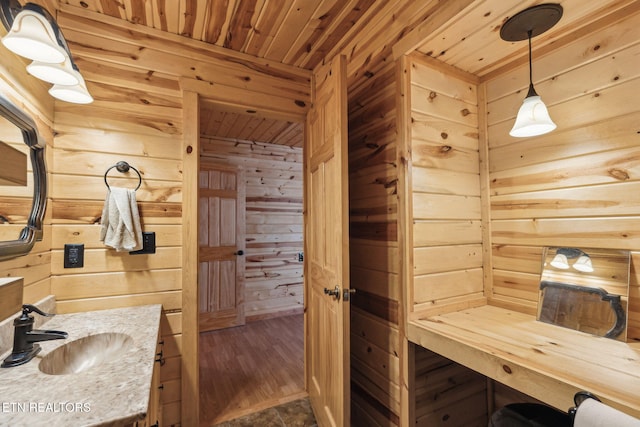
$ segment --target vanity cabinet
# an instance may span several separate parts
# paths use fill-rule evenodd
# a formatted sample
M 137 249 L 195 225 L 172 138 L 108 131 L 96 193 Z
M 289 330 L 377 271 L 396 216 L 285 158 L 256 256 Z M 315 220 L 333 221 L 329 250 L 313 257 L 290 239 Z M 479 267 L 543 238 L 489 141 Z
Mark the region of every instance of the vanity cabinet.
M 162 306 L 157 304 L 82 312 L 58 314 L 37 327 L 52 331 L 65 331 L 67 339 L 44 340 L 38 343 L 41 347 L 36 360 L 14 367 L 0 370 L 0 396 L 11 396 L 17 402 L 68 402 L 62 409 L 47 405 L 27 411 L 19 408 L 0 414 L 0 425 L 46 425 L 52 427 L 114 425 L 133 425 L 149 414 L 147 427 L 158 421 L 159 391 L 159 363 L 154 361 L 158 356 L 158 337 Z M 53 295 L 34 304 L 47 312 L 53 312 Z M 5 323 L 12 328 L 13 318 L 8 318 Z M 8 347 L 3 358 L 11 353 Z
M 161 367 L 164 363 L 163 350 L 163 341 L 159 340 L 157 345 L 156 358 L 153 371 L 150 391 L 148 411 L 144 420 L 134 424 L 133 427 L 160 427 L 163 425 L 162 418 L 162 391 L 163 387 L 160 380 L 160 373 Z

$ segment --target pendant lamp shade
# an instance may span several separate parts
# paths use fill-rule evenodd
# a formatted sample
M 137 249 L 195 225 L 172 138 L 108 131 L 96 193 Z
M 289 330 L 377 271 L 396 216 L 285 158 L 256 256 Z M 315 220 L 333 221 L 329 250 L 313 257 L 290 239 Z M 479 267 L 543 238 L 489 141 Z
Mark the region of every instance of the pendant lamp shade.
M 35 61 L 39 61 L 47 63 L 63 63 L 67 55 L 66 51 L 58 44 L 54 29 L 44 16 L 31 10 L 23 9 L 14 19 L 13 24 L 8 34 L 2 39 L 2 43 L 10 50 L 19 55 Z
M 513 16 L 503 24 L 500 33 L 501 38 L 506 41 L 513 41 L 528 40 L 529 78 L 529 90 L 518 112 L 514 125 L 509 134 L 514 137 L 528 137 L 541 135 L 553 131 L 556 127 L 549 114 L 546 106 L 534 89 L 532 75 L 532 56 L 531 39 L 553 27 L 561 18 L 563 10 L 560 4 L 539 4 L 531 7 L 520 12 Z
M 557 127 L 550 117 L 547 108 L 538 95 L 534 95 L 525 98 L 518 112 L 514 125 L 509 134 L 514 137 L 527 137 L 545 134 L 552 131 Z

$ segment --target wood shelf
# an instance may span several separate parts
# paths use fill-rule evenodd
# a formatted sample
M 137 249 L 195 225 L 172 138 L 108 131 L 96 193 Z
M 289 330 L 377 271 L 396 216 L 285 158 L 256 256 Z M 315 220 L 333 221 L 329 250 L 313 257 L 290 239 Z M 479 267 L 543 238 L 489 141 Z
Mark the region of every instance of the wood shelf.
M 625 343 L 539 322 L 533 316 L 492 306 L 485 306 L 436 316 L 425 319 L 409 321 L 407 331 L 409 340 L 493 379 L 564 411 L 573 406 L 573 397 L 576 392 L 584 390 L 594 393 L 605 403 L 635 417 L 640 417 L 640 343 Z

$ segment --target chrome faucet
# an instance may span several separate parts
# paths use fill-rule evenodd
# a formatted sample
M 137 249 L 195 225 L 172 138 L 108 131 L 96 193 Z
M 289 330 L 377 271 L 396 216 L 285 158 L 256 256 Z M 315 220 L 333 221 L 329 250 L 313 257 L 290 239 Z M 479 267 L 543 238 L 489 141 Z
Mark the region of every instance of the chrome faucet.
M 34 317 L 28 313 L 34 312 L 47 317 L 52 317 L 55 315 L 45 313 L 33 305 L 25 304 L 22 309 L 22 314 L 14 320 L 14 338 L 13 351 L 1 364 L 2 368 L 17 366 L 24 364 L 30 361 L 41 349 L 37 342 L 60 339 L 65 339 L 69 336 L 66 332 L 51 330 L 33 330 Z

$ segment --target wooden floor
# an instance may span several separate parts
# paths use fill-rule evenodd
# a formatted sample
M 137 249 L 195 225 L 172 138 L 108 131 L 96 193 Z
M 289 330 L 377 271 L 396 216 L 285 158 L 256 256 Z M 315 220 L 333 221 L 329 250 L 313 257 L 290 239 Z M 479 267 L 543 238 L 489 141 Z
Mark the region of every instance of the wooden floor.
M 306 396 L 304 389 L 303 344 L 303 314 L 251 322 L 243 326 L 200 334 L 200 414 L 201 426 L 209 426 L 233 419 Z

